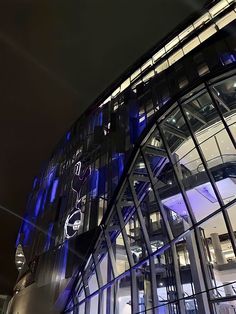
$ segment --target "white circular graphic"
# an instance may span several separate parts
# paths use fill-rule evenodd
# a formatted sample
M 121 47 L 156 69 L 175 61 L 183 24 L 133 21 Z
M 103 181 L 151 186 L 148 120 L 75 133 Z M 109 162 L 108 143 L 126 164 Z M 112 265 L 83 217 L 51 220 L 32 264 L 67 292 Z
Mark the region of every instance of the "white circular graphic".
M 66 238 L 68 239 L 75 236 L 78 232 L 80 228 L 82 225 L 82 215 L 83 215 L 80 209 L 78 210 L 77 210 L 71 214 L 69 214 L 65 222 L 64 229 L 64 233 Z

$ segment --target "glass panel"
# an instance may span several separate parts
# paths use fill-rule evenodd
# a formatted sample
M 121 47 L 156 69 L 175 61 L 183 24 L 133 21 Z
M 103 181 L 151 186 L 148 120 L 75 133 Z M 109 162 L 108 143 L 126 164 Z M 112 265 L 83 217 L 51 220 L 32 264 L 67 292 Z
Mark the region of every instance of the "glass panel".
M 180 41 L 181 40 L 182 40 L 186 38 L 190 33 L 194 31 L 194 29 L 193 25 L 190 25 L 190 26 L 186 28 L 186 29 L 179 34 Z
M 166 54 L 165 49 L 166 48 L 163 48 L 157 52 L 153 57 L 154 62 L 156 62 L 162 57 Z
M 96 295 L 90 299 L 90 314 L 98 313 L 98 303 L 99 297 L 98 299 L 98 294 Z
M 235 203 L 227 209 L 227 211 L 230 221 L 232 228 L 235 234 L 236 234 L 236 203 Z
M 213 304 L 214 314 L 223 313 L 230 313 L 234 314 L 236 311 L 236 301 L 226 301 L 224 302 L 216 302 Z
M 155 280 L 151 273 L 148 261 L 147 262 L 137 269 L 135 273 L 135 277 L 138 290 L 139 311 L 144 311 L 153 307 L 152 292 L 151 280 Z
M 173 47 L 177 46 L 177 45 L 179 42 L 179 38 L 176 36 L 175 38 L 171 40 L 168 44 L 167 43 L 165 47 L 166 51 L 167 53 L 168 51 L 173 49 Z
M 217 26 L 213 25 L 209 27 L 205 30 L 199 34 L 199 38 L 201 42 L 205 41 L 206 40 L 210 37 L 215 33 L 216 33 L 217 29 L 216 31 L 216 27 Z
M 175 152 L 178 156 L 179 160 L 177 158 L 176 164 L 179 170 L 179 179 L 183 185 L 193 214 L 194 220 L 199 221 L 205 217 L 212 213 L 219 208 L 219 204 L 215 193 L 209 180 L 209 179 L 196 148 L 192 149 L 190 152 L 185 155 L 188 146 L 191 147 L 194 145 L 191 139 L 184 143 L 180 149 Z
M 96 272 L 98 276 L 99 284 L 101 286 L 102 286 L 114 279 L 114 271 L 111 264 L 110 257 L 109 257 L 107 244 L 105 239 L 103 235 L 98 244 L 98 248 L 94 254 L 94 258 L 96 265 Z
M 201 293 L 201 292 L 206 290 L 203 271 L 201 263 L 200 263 L 198 246 L 196 242 L 195 235 L 193 231 L 191 231 L 181 240 L 176 244 L 176 249 L 178 258 L 180 279 L 182 292 L 187 300 L 185 301 L 184 305 L 187 310 L 198 309 L 198 313 L 209 313 L 208 301 L 206 295 Z M 190 297 L 195 294 L 194 298 Z
M 216 24 L 219 28 L 220 29 L 224 27 L 234 20 L 236 17 L 236 13 L 233 11 L 230 12 L 224 16 L 218 21 L 217 20 Z
M 222 297 L 234 294 L 233 288 L 229 285 L 226 287 L 221 287 L 224 285 L 236 281 L 236 267 L 235 256 L 234 252 L 232 248 L 232 244 L 226 226 L 222 213 L 219 213 L 203 223 L 200 227 L 201 236 L 203 240 L 205 251 L 206 258 L 204 259 L 206 263 L 209 270 L 209 274 L 210 280 L 212 287 L 220 287 L 213 290 L 212 298 Z
M 220 122 L 220 118 L 215 108 L 209 95 L 206 91 L 202 90 L 182 105 L 191 126 L 193 132 L 196 133 L 196 136 L 199 143 L 203 142 L 204 140 L 223 128 L 223 126 Z
M 171 65 L 178 61 L 178 60 L 184 56 L 183 50 L 181 49 L 179 50 L 172 55 L 170 56 L 168 60 L 169 60 L 169 64 Z
M 228 6 L 228 2 L 225 0 L 221 0 L 210 9 L 209 12 L 211 15 L 213 17 L 217 15 L 222 11 Z
M 83 303 L 79 305 L 78 313 L 81 314 L 85 314 L 85 302 L 83 302 Z
M 126 224 L 125 227 L 128 239 L 128 244 L 131 250 L 131 253 L 133 257 L 134 262 L 137 263 L 148 255 L 147 250 L 146 244 L 144 239 L 143 232 L 141 228 L 139 220 L 136 212 L 135 212 L 130 215 L 129 219 Z
M 236 76 L 232 76 L 232 77 L 226 79 L 222 81 L 215 83 L 211 86 L 211 90 L 215 99 L 218 104 L 227 124 L 229 125 L 233 125 L 236 121 L 236 116 L 234 110 L 235 108 L 236 110 Z
M 151 250 L 154 252 L 161 248 L 161 247 L 167 243 L 168 243 L 168 238 L 165 226 L 165 224 L 162 218 L 159 208 L 159 204 L 157 204 L 157 200 L 155 199 L 153 190 L 152 190 L 149 186 L 147 195 L 144 198 L 140 205 L 140 207 L 145 223 L 151 246 Z
M 107 229 L 107 230 L 110 240 L 112 251 L 114 255 L 116 267 L 116 274 L 119 275 L 129 269 L 129 263 L 125 246 L 123 237 L 122 235 L 118 217 L 116 213 L 115 213 L 112 218 Z
M 97 290 L 98 290 L 98 286 L 97 279 L 95 271 L 95 265 L 93 264 L 91 268 L 91 271 L 89 272 L 92 272 L 89 277 L 88 281 L 88 285 L 90 294 L 91 294 Z
M 158 74 L 159 73 L 163 71 L 169 67 L 168 61 L 165 61 L 163 62 L 156 67 L 155 70 Z
M 149 196 L 151 204 L 158 214 L 158 210 L 160 202 L 166 215 L 172 231 L 174 236 L 178 236 L 190 227 L 191 223 L 186 205 L 184 201 L 178 185 L 176 179 L 175 173 L 172 164 L 169 159 L 164 146 L 163 141 L 160 136 L 159 132 L 155 131 L 152 135 L 148 142 L 147 146 L 145 148 L 147 160 L 149 163 L 154 179 L 154 186 L 158 199 L 158 205 L 151 189 Z M 173 141 L 170 134 L 169 139 L 172 145 L 173 150 L 179 145 Z M 163 237 L 164 243 L 166 233 L 163 231 Z M 183 141 L 180 139 L 180 143 Z
M 236 159 L 236 154 L 235 149 L 227 134 L 226 130 L 222 130 L 214 136 L 203 142 L 200 146 L 203 154 L 207 163 L 207 166 L 211 173 L 216 183 L 219 192 L 225 204 L 226 203 L 235 198 L 235 185 L 234 178 L 236 174 L 236 167 L 235 163 Z M 202 167 L 202 164 L 199 165 L 199 171 Z
M 192 50 L 199 45 L 200 45 L 200 42 L 198 38 L 196 37 L 193 39 L 185 45 L 183 47 L 184 54 L 186 54 Z
M 197 28 L 202 26 L 208 22 L 211 18 L 209 13 L 207 11 L 207 13 L 203 15 L 197 20 L 193 23 L 194 27 Z
M 158 301 L 160 304 L 164 304 L 168 302 L 172 302 L 177 299 L 176 283 L 175 276 L 175 271 L 173 262 L 173 258 L 172 254 L 171 249 L 167 249 L 161 254 L 156 255 L 154 259 L 155 265 L 156 276 L 157 288 L 157 293 Z
M 118 280 L 117 284 L 116 303 L 115 302 L 116 306 L 115 314 L 131 314 L 132 312 L 131 290 L 131 281 L 130 274 L 128 274 L 128 275 L 119 280 Z

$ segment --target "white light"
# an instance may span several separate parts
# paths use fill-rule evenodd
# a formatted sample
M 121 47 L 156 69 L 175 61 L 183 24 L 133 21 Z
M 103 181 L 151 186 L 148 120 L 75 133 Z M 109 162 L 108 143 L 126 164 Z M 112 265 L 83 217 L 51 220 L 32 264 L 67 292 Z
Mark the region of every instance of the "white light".
M 20 261 L 15 262 L 18 264 L 22 264 L 24 262 Z
M 145 166 L 143 162 L 141 162 L 138 164 L 138 168 L 141 169 L 145 168 Z
M 80 220 L 76 220 L 74 223 L 72 228 L 74 229 L 72 230 L 77 230 L 75 231 L 79 230 L 80 224 L 81 226 L 81 221 Z
M 176 121 L 175 117 L 174 119 L 173 117 L 172 122 L 175 123 Z
M 159 285 L 162 286 L 163 286 L 163 282 L 160 282 Z
M 145 116 L 144 116 L 139 119 L 139 123 L 143 122 L 145 120 Z
M 236 81 L 233 85 L 233 87 L 236 87 Z

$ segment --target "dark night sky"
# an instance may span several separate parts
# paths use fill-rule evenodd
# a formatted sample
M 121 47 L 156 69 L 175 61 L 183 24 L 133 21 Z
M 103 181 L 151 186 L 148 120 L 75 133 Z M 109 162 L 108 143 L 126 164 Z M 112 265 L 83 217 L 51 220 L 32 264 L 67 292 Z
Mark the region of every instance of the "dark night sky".
M 41 163 L 48 158 L 54 146 L 66 130 L 85 108 L 117 77 L 131 64 L 191 13 L 199 9 L 206 1 L 202 0 L 118 0 L 101 0 L 97 1 L 85 0 L 50 1 L 26 0 L 1 0 L 0 5 L 0 149 L 0 203 L 19 215 L 23 214 L 27 196 L 31 188 L 33 178 L 39 171 Z M 14 247 L 20 220 L 4 212 L 0 212 L 0 293 L 11 293 L 16 277 L 14 262 Z

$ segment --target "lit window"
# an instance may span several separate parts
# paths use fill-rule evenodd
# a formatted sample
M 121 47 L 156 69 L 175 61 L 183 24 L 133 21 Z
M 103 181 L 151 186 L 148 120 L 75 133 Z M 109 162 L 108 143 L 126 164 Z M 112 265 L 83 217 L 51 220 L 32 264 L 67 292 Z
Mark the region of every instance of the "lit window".
M 200 44 L 200 42 L 198 38 L 196 37 L 193 39 L 184 46 L 183 49 L 184 53 L 186 54 L 192 50 Z
M 126 79 L 121 85 L 121 92 L 125 90 L 130 84 L 130 78 Z
M 236 13 L 233 11 L 232 11 L 223 17 L 216 23 L 219 28 L 220 29 L 224 27 L 234 20 L 235 18 L 236 20 Z
M 151 67 L 153 65 L 152 60 L 153 59 L 150 59 L 142 65 L 141 70 L 143 71 L 149 67 Z
M 138 77 L 140 75 L 141 71 L 142 70 L 138 69 L 131 75 L 130 79 L 131 77 L 131 81 L 132 81 Z
M 193 25 L 191 25 L 188 27 L 183 31 L 179 34 L 179 39 L 182 40 L 188 36 L 192 31 L 193 33 L 194 28 Z
M 222 11 L 228 6 L 228 2 L 226 0 L 222 0 L 219 2 L 209 10 L 209 14 L 210 13 L 212 17 L 214 17 L 220 13 Z
M 112 98 L 114 98 L 118 95 L 120 91 L 120 87 L 118 87 L 112 94 Z
M 206 29 L 206 30 L 199 34 L 199 38 L 202 43 L 204 41 L 213 35 L 215 32 L 216 34 L 216 29 L 215 25 L 211 25 L 211 26 Z
M 209 13 L 206 13 L 193 23 L 193 26 L 196 28 L 198 28 L 202 26 L 208 22 L 211 18 Z
M 153 59 L 154 63 L 158 61 L 159 59 L 165 55 L 165 53 L 166 53 L 164 48 L 162 48 L 162 49 L 158 51 L 154 56 L 153 54 Z
M 181 48 L 180 50 L 179 50 L 169 57 L 171 58 L 167 59 L 169 60 L 169 64 L 171 65 L 180 59 L 184 56 L 184 54 Z
M 153 70 L 151 71 L 146 75 L 143 77 L 143 81 L 146 82 L 147 81 L 155 75 L 155 73 Z
M 171 50 L 172 48 L 173 50 L 173 47 L 177 46 L 178 42 L 179 44 L 179 39 L 177 36 L 173 39 L 168 43 L 167 43 L 165 47 L 167 52 Z
M 155 69 L 156 72 L 159 73 L 163 71 L 169 67 L 168 62 L 169 61 L 164 61 L 164 62 L 157 66 Z

